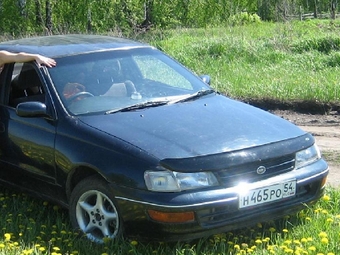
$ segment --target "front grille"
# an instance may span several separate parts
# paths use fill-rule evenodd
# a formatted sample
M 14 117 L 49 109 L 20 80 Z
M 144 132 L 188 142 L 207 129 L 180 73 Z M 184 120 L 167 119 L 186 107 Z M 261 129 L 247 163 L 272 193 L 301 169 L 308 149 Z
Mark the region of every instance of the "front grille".
M 237 185 L 241 182 L 245 182 L 250 183 L 269 178 L 273 176 L 282 174 L 290 171 L 294 169 L 295 163 L 295 154 L 291 154 L 285 156 L 279 157 L 266 160 L 260 160 L 245 164 L 236 166 L 230 167 L 217 172 L 220 181 L 222 186 L 228 187 L 232 187 Z M 257 169 L 261 166 L 266 168 L 265 173 L 261 174 L 257 174 Z

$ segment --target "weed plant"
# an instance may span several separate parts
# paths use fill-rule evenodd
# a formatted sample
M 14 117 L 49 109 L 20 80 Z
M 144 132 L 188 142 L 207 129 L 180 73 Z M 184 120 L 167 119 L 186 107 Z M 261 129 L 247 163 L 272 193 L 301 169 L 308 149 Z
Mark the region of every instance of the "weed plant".
M 280 101 L 305 100 L 323 102 L 337 102 L 340 98 L 340 88 L 339 84 L 340 76 L 340 21 L 318 20 L 309 20 L 304 22 L 297 21 L 282 23 L 270 23 L 266 22 L 254 23 L 243 26 L 228 26 L 216 28 L 198 29 L 179 29 L 162 33 L 158 31 L 153 33 L 154 37 L 149 34 L 142 39 L 165 51 L 198 74 L 209 74 L 212 79 L 211 85 L 219 91 L 235 98 L 251 98 L 263 99 L 268 98 Z

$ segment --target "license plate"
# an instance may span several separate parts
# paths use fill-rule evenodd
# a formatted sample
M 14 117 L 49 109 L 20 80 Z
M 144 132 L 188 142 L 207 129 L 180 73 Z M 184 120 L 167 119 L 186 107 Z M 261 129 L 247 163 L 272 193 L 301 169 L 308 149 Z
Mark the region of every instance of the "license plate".
M 244 208 L 258 205 L 283 199 L 289 197 L 294 196 L 296 193 L 296 180 L 292 180 L 287 182 L 273 185 L 266 187 L 250 190 L 245 193 L 242 192 L 239 196 L 239 208 Z

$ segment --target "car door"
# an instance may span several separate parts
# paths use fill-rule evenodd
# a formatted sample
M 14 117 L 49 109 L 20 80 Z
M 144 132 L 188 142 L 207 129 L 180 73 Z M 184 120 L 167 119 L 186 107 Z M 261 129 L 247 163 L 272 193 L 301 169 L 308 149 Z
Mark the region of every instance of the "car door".
M 6 78 L 2 77 L 2 82 L 0 112 L 0 161 L 4 168 L 0 169 L 0 176 L 7 179 L 25 186 L 29 183 L 32 178 L 38 179 L 55 184 L 54 140 L 55 142 L 56 128 L 55 115 L 52 106 L 51 99 L 48 93 L 43 74 L 33 63 L 26 63 L 24 64 L 15 64 L 14 67 L 7 67 Z M 26 102 L 39 102 L 46 105 L 48 116 L 43 116 L 21 117 L 16 113 L 18 104 Z

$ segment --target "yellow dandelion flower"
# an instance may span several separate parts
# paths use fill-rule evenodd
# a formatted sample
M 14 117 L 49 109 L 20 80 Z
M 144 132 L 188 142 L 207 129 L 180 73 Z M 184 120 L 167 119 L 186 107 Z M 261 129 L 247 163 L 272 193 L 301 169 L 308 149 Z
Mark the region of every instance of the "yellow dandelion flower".
M 318 208 L 314 210 L 315 213 L 319 213 L 322 209 L 320 208 Z
M 287 233 L 289 232 L 288 229 L 283 229 L 282 232 Z
M 324 244 L 328 244 L 329 242 L 328 238 L 325 237 L 321 239 L 321 243 Z
M 293 251 L 295 250 L 291 249 L 288 248 L 283 251 L 288 254 L 292 254 L 295 252 Z
M 289 245 L 292 243 L 292 240 L 286 240 L 285 239 L 284 244 Z
M 258 239 L 254 242 L 257 244 L 262 244 L 262 240 Z
M 273 233 L 274 232 L 277 230 L 273 227 L 272 227 L 268 229 L 270 230 L 269 231 Z
M 39 247 L 39 251 L 42 252 L 46 251 L 46 248 L 44 247 Z
M 236 250 L 240 250 L 240 245 L 236 244 L 235 246 L 234 244 L 234 249 Z
M 265 238 L 261 241 L 265 242 L 269 242 L 270 240 L 270 238 L 268 237 Z
M 307 240 L 309 242 L 313 241 L 313 238 L 312 237 L 308 237 Z
M 137 241 L 133 240 L 132 242 L 131 240 L 131 245 L 135 246 L 139 243 Z
M 325 215 L 329 213 L 327 212 L 329 211 L 325 210 L 320 211 L 323 213 L 321 214 L 325 214 Z
M 308 242 L 307 238 L 302 238 L 301 241 L 301 243 L 307 243 Z
M 321 232 L 320 232 L 318 236 L 321 238 L 323 238 L 327 237 L 327 233 L 323 231 Z
M 332 218 L 327 218 L 326 222 L 331 223 L 334 221 Z
M 316 247 L 315 246 L 311 246 L 307 249 L 310 251 L 316 251 Z
M 308 221 L 312 221 L 311 217 L 306 217 L 305 220 Z
M 111 238 L 107 237 L 104 237 L 103 239 L 104 243 L 109 243 L 107 242 L 111 241 Z
M 0 249 L 1 249 L 5 248 L 5 244 L 4 243 L 0 243 Z
M 327 255 L 334 255 L 336 254 L 332 252 L 328 252 L 330 253 L 327 253 Z
M 4 234 L 5 240 L 6 241 L 10 241 L 11 237 L 11 234 L 10 233 L 6 233 Z
M 324 195 L 322 199 L 323 201 L 328 202 L 330 200 L 330 196 L 326 195 Z
M 300 245 L 302 243 L 298 240 L 294 240 L 293 243 L 296 245 Z
M 248 244 L 246 243 L 242 243 L 241 245 L 243 249 L 247 249 L 248 248 Z

